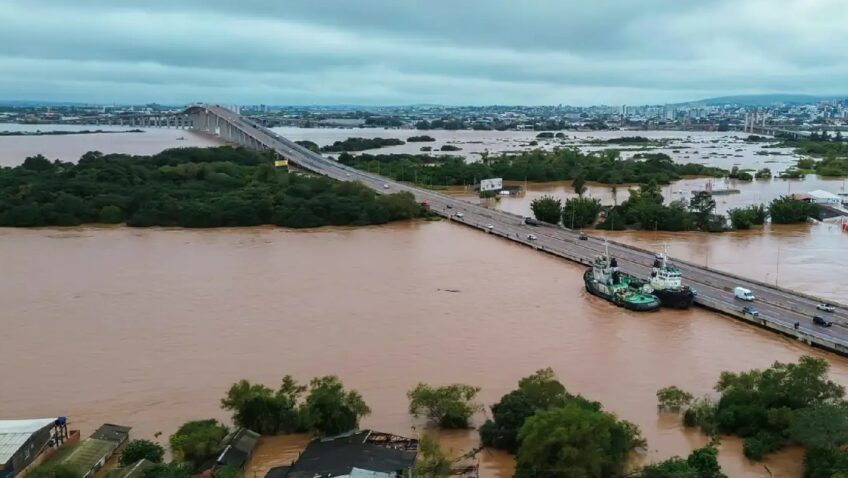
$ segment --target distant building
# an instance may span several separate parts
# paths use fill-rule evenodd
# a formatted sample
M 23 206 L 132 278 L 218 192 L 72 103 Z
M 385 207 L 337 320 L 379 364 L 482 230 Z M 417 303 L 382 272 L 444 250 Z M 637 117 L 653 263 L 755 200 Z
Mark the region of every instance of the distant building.
M 54 418 L 14 420 L 0 420 L 0 478 L 13 478 L 35 461 L 42 453 L 64 437 L 67 437 L 66 421 L 64 417 Z
M 390 434 L 366 430 L 324 439 L 317 439 L 310 442 L 306 448 L 292 465 L 273 468 L 267 473 L 265 478 L 395 478 L 403 476 L 410 471 L 416 460 L 418 449 L 418 440 Z

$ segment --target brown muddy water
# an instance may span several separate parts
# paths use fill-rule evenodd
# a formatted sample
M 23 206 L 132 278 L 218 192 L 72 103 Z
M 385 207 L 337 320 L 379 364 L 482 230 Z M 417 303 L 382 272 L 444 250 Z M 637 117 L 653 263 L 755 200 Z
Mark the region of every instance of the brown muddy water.
M 0 417 L 17 418 L 65 415 L 86 434 L 105 421 L 132 425 L 134 436 L 152 438 L 159 431 L 162 444 L 182 421 L 212 417 L 227 419 L 218 402 L 230 384 L 242 377 L 274 386 L 285 373 L 305 381 L 316 375 L 335 374 L 362 394 L 374 412 L 361 425 L 400 434 L 414 434 L 423 425 L 408 417 L 405 393 L 419 381 L 434 383 L 464 382 L 481 386 L 480 402 L 490 405 L 515 386 L 518 378 L 550 365 L 570 391 L 601 401 L 606 408 L 641 427 L 650 447 L 639 463 L 685 454 L 706 442 L 704 436 L 681 428 L 678 418 L 656 414 L 655 390 L 673 383 L 698 394 L 709 393 L 722 370 L 743 370 L 796 359 L 806 353 L 827 357 L 832 365 L 831 377 L 848 385 L 848 360 L 820 353 L 784 338 L 700 309 L 635 315 L 584 293 L 579 266 L 451 224 L 414 222 L 383 227 L 300 232 L 274 228 L 205 231 L 115 228 L 0 230 L 0 327 L 4 332 L 0 355 Z M 305 440 L 302 436 L 265 439 L 246 476 L 261 476 L 269 466 L 288 462 Z M 739 440 L 724 439 L 720 457 L 727 475 L 734 477 L 770 476 L 764 466 L 744 460 Z M 765 462 L 773 476 L 800 477 L 801 451 L 794 450 L 776 455 Z M 501 452 L 480 453 L 482 477 L 510 477 L 513 461 Z M 478 444 L 475 431 L 444 433 L 443 442 L 457 455 Z
M 92 125 L 87 126 L 75 125 L 45 125 L 0 124 L 0 131 L 68 131 L 91 130 L 120 131 L 120 132 L 65 135 L 19 136 L 0 136 L 0 166 L 15 166 L 22 163 L 26 157 L 36 154 L 41 154 L 52 160 L 56 159 L 75 162 L 85 153 L 91 151 L 100 151 L 104 153 L 121 153 L 137 155 L 149 155 L 158 153 L 168 148 L 217 146 L 222 144 L 219 140 L 187 130 L 160 128 L 142 128 L 142 133 L 128 133 L 122 132 L 136 128 L 128 126 Z

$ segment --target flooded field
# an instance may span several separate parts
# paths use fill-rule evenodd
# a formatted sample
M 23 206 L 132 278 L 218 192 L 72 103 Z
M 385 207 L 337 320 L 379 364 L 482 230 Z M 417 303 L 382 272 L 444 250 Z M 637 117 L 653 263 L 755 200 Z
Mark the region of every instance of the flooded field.
M 672 383 L 700 394 L 709 393 L 721 370 L 746 370 L 809 353 L 826 357 L 833 365 L 831 376 L 848 385 L 848 361 L 700 309 L 638 315 L 585 294 L 578 266 L 449 223 L 410 223 L 376 228 L 332 229 L 304 232 L 272 228 L 209 231 L 113 228 L 0 230 L 0 303 L 4 304 L 0 325 L 5 332 L 0 371 L 0 409 L 6 417 L 66 416 L 86 434 L 105 421 L 132 425 L 136 436 L 149 438 L 162 431 L 161 443 L 182 421 L 211 417 L 227 419 L 218 402 L 230 384 L 242 377 L 274 386 L 285 373 L 305 381 L 315 375 L 338 374 L 347 385 L 360 390 L 373 411 L 362 426 L 408 435 L 423 424 L 408 417 L 405 393 L 419 381 L 434 383 L 464 382 L 482 386 L 480 402 L 490 404 L 514 387 L 519 378 L 545 366 L 552 366 L 568 389 L 600 401 L 610 410 L 642 427 L 650 448 L 640 461 L 651 461 L 684 454 L 707 441 L 701 434 L 682 429 L 677 418 L 657 415 L 654 391 Z M 739 440 L 725 439 L 721 447 L 721 461 L 729 477 L 769 477 L 764 465 L 744 460 Z M 304 437 L 268 439 L 250 466 L 257 474 L 295 454 Z M 800 477 L 800 452 L 794 449 L 765 461 L 773 476 Z M 507 455 L 487 451 L 480 454 L 482 477 L 510 477 L 512 462 Z M 445 434 L 442 441 L 458 455 L 479 443 L 475 431 Z M 789 264 L 780 276 L 803 290 L 815 288 L 821 276 L 796 272 Z M 698 251 L 682 236 L 671 252 Z M 714 251 L 710 263 L 733 260 Z

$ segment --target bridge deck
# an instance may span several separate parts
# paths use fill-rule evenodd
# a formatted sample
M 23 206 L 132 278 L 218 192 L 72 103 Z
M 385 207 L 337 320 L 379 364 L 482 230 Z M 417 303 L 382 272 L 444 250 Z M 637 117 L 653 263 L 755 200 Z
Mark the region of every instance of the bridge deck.
M 590 237 L 586 240 L 579 240 L 579 234 L 571 230 L 550 226 L 533 227 L 524 224 L 523 217 L 509 213 L 485 208 L 460 199 L 391 180 L 346 166 L 308 150 L 226 109 L 215 106 L 206 106 L 203 114 L 213 115 L 217 122 L 227 122 L 229 140 L 249 146 L 273 150 L 301 167 L 337 180 L 346 181 L 359 181 L 380 193 L 411 192 L 419 202 L 428 201 L 431 211 L 448 219 L 521 244 L 585 265 L 604 250 L 605 239 Z M 840 306 L 835 313 L 817 312 L 815 306 L 825 301 L 815 297 L 672 258 L 681 270 L 687 283 L 698 290 L 696 304 L 844 355 L 848 354 L 848 307 Z M 623 270 L 644 277 L 649 276 L 656 251 L 649 251 L 610 241 L 608 245 L 610 254 L 618 259 Z M 733 290 L 737 285 L 753 291 L 757 299 L 753 305 L 759 310 L 760 316 L 756 318 L 745 316 L 741 312 L 746 303 L 734 299 Z M 824 328 L 812 324 L 812 315 L 824 315 L 835 323 L 832 328 Z M 527 235 L 532 233 L 538 238 L 534 241 L 527 240 Z M 455 215 L 460 210 L 464 216 L 458 219 Z M 799 329 L 793 328 L 796 322 L 800 323 Z

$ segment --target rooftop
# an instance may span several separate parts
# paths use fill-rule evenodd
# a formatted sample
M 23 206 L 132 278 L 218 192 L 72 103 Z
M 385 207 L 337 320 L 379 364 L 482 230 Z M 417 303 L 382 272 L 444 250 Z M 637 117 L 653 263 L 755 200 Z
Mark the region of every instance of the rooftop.
M 5 464 L 29 439 L 33 434 L 45 427 L 53 424 L 57 420 L 54 418 L 43 418 L 41 419 L 5 420 L 0 420 L 0 465 Z
M 350 476 L 354 475 L 360 477 L 367 475 L 378 477 L 384 474 L 394 474 L 398 471 L 413 467 L 417 454 L 417 440 L 366 430 L 328 439 L 318 439 L 311 441 L 293 465 L 286 471 L 275 469 L 270 470 L 267 476 L 284 476 L 288 478 L 324 478 Z

